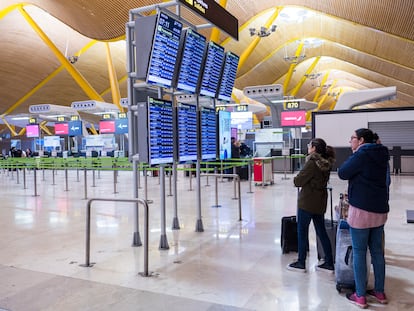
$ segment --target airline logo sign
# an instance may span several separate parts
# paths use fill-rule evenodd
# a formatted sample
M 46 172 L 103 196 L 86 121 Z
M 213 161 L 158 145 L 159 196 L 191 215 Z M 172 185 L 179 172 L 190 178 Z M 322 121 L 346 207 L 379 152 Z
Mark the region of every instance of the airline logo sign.
M 123 134 L 128 133 L 128 119 L 116 119 L 115 122 L 115 133 L 118 134 Z
M 306 111 L 304 110 L 298 110 L 296 111 L 282 111 L 281 114 L 281 126 L 284 127 L 302 127 L 306 125 Z

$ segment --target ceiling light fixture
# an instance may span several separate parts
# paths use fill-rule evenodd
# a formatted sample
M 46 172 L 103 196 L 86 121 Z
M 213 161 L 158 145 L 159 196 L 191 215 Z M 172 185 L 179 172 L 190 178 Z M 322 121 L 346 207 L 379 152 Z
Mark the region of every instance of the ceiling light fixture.
M 305 74 L 305 76 L 309 79 L 313 80 L 316 79 L 321 76 L 321 73 L 313 73 L 309 74 Z
M 285 55 L 284 60 L 289 62 L 292 63 L 296 64 L 301 60 L 307 57 L 306 56 L 304 53 L 303 55 L 297 56 L 286 56 Z
M 272 33 L 276 31 L 277 25 L 272 25 L 270 29 L 264 26 L 261 26 L 259 30 L 256 30 L 256 28 L 249 28 L 250 36 L 254 36 L 256 35 L 261 38 L 269 36 Z

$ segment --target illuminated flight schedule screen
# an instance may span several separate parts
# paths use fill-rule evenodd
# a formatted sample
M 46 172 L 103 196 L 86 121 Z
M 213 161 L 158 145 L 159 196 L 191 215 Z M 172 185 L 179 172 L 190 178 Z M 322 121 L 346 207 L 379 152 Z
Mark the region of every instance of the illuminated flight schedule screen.
M 176 88 L 179 90 L 184 91 L 191 93 L 195 93 L 197 88 L 206 46 L 206 38 L 200 34 L 190 28 L 186 30 L 184 37 L 184 41 L 182 45 L 181 58 L 180 66 L 178 68 L 177 80 L 177 84 Z
M 195 105 L 185 104 L 181 104 L 177 109 L 177 113 L 178 139 L 179 162 L 189 161 L 193 161 L 197 160 L 197 111 Z
M 231 96 L 236 76 L 238 67 L 239 60 L 239 56 L 231 52 L 227 52 L 225 58 L 222 75 L 221 79 L 217 98 L 220 100 L 229 101 L 231 100 Z
M 168 101 L 159 99 L 149 98 L 148 103 L 148 117 L 149 125 L 148 123 L 149 159 L 149 164 L 154 164 L 173 163 L 173 106 L 171 101 Z
M 216 159 L 217 149 L 216 143 L 217 131 L 217 127 L 216 114 L 215 109 L 211 108 L 201 107 L 201 146 L 202 160 L 212 159 Z
M 210 40 L 208 47 L 201 81 L 199 94 L 207 97 L 215 98 L 217 91 L 221 74 L 224 57 L 224 47 L 217 44 Z
M 182 29 L 182 23 L 174 19 L 168 15 L 162 12 L 160 12 L 157 19 L 151 53 L 149 63 L 148 73 L 146 83 L 159 85 L 163 87 L 171 87 L 174 76 L 175 68 Z

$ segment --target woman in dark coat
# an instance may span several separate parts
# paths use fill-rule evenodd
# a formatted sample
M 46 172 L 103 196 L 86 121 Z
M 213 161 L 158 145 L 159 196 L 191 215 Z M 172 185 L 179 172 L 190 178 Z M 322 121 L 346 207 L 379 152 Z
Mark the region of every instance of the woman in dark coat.
M 326 211 L 327 201 L 328 196 L 327 191 L 327 185 L 332 167 L 335 160 L 335 156 L 333 148 L 327 145 L 323 139 L 315 138 L 310 141 L 308 145 L 308 155 L 304 167 L 294 179 L 294 185 L 301 188 L 298 195 L 298 210 L 297 214 L 298 232 L 298 260 L 290 264 L 287 268 L 294 271 L 306 272 L 306 258 L 308 249 L 309 241 L 308 235 L 310 222 L 313 221 L 316 233 L 320 240 L 325 254 L 324 262 L 316 267 L 316 270 L 334 272 L 333 256 L 330 241 L 325 228 L 324 215 Z

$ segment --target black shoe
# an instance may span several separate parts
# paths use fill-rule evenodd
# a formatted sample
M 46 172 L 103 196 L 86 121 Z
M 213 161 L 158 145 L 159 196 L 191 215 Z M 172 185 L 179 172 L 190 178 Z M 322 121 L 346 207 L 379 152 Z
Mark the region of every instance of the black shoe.
M 317 265 L 315 269 L 318 271 L 323 271 L 331 273 L 334 273 L 334 266 L 332 264 L 322 263 L 324 264 Z
M 297 261 L 295 262 L 294 262 L 288 265 L 287 268 L 288 270 L 293 271 L 305 273 L 306 272 L 306 268 L 304 264 L 302 264 Z

